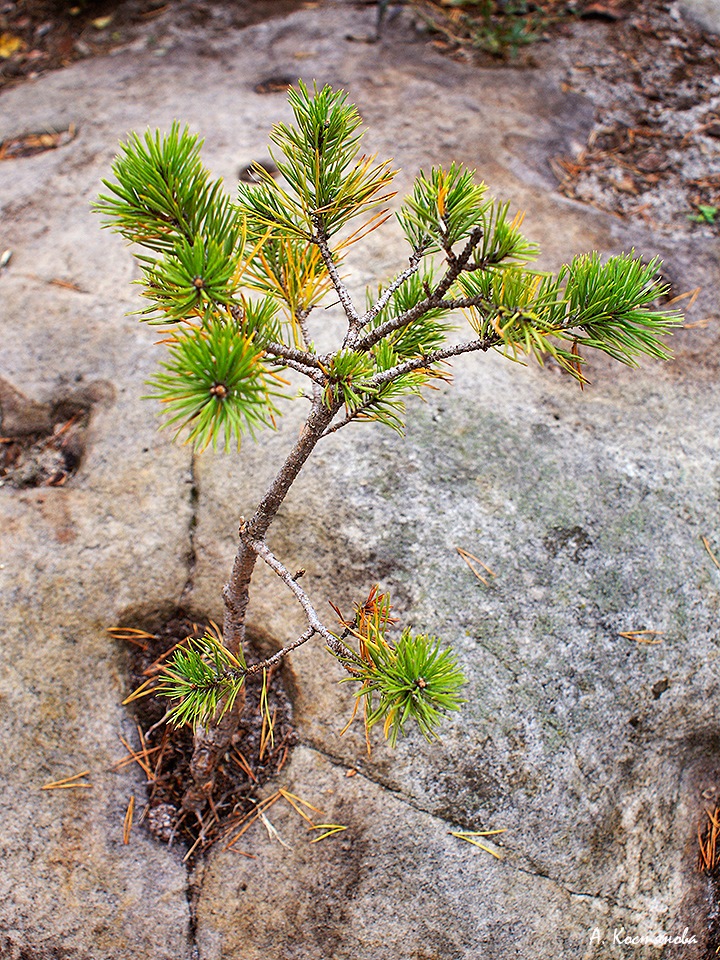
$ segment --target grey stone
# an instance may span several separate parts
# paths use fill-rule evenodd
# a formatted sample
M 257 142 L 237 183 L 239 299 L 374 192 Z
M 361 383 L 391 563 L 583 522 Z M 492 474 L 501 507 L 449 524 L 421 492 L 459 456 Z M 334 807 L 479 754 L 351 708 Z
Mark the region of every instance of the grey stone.
M 694 20 L 705 29 L 711 32 L 720 32 L 720 5 L 714 0 L 683 0 L 680 4 L 680 8 L 685 15 Z
M 102 631 L 126 618 L 180 601 L 217 619 L 240 514 L 249 514 L 299 428 L 304 402 L 291 403 L 277 430 L 228 458 L 172 446 L 141 396 L 155 363 L 154 332 L 122 314 L 138 306 L 127 283 L 135 274 L 130 255 L 87 210 L 122 136 L 180 118 L 205 135 L 207 164 L 231 186 L 240 168 L 265 156 L 269 125 L 290 115 L 283 96 L 252 92 L 265 77 L 290 72 L 345 87 L 368 123 L 368 148 L 396 159 L 401 194 L 418 168 L 457 159 L 477 169 L 492 190 L 527 210 L 526 232 L 543 245 L 543 267 L 554 267 L 579 250 L 660 252 L 682 289 L 703 285 L 709 314 L 718 253 L 700 236 L 673 243 L 550 193 L 541 151 L 584 138 L 590 107 L 560 90 L 561 69 L 481 71 L 443 58 L 403 24 L 381 45 L 349 42 L 372 27 L 373 11 L 332 3 L 208 40 L 182 33 L 40 78 L 3 93 L 0 137 L 75 122 L 79 136 L 57 151 L 2 165 L 3 243 L 14 255 L 0 276 L 3 311 L 3 377 L 40 405 L 78 378 L 113 386 L 95 407 L 82 469 L 65 488 L 0 492 L 0 587 L 4 650 L 0 718 L 4 804 L 0 955 L 165 958 L 364 958 L 602 957 L 619 929 L 634 937 L 689 931 L 705 945 L 704 882 L 694 869 L 697 820 L 718 791 L 717 628 L 720 581 L 700 538 L 717 543 L 718 426 L 716 336 L 703 326 L 679 333 L 674 364 L 643 363 L 638 373 L 595 358 L 584 394 L 553 368 L 520 367 L 494 355 L 455 363 L 456 382 L 409 409 L 407 439 L 360 424 L 325 440 L 285 503 L 269 543 L 290 568 L 306 567 L 305 585 L 323 613 L 329 598 L 347 610 L 377 582 L 392 590 L 402 619 L 454 645 L 468 678 L 464 711 L 447 719 L 442 741 L 428 745 L 414 733 L 392 753 L 376 735 L 370 759 L 358 724 L 340 738 L 353 701 L 333 661 L 316 645 L 293 656 L 296 719 L 302 743 L 285 772 L 287 786 L 348 830 L 311 847 L 299 817 L 279 802 L 268 815 L 291 851 L 254 827 L 242 849 L 258 859 L 219 849 L 189 878 L 174 851 L 153 845 L 137 827 L 124 847 L 121 822 L 131 792 L 141 802 L 142 782 L 132 771 L 109 772 L 133 726 L 120 704 L 126 692 L 123 652 Z M 274 576 L 262 570 L 253 586 L 253 626 L 277 645 L 295 636 L 303 620 Z M 389 224 L 348 260 L 355 293 L 400 269 L 408 257 L 398 230 Z M 448 832 L 501 828 L 502 863 Z M 89 768 L 92 789 L 40 792 L 41 785 Z M 481 558 L 498 575 L 483 585 L 455 553 L 458 546 Z M 643 629 L 660 631 L 651 646 L 618 635 Z M 321 316 L 328 338 L 341 321 L 329 310 Z M 633 957 L 657 957 L 655 947 L 635 946 Z M 532 131 L 532 150 L 515 139 Z M 71 280 L 80 291 L 51 284 Z

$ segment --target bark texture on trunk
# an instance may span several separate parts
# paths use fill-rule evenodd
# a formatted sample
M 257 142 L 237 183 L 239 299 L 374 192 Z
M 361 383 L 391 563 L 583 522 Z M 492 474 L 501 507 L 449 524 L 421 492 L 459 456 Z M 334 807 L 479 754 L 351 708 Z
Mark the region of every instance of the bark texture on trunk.
M 297 440 L 281 468 L 260 502 L 253 517 L 241 526 L 238 547 L 230 578 L 223 591 L 225 610 L 223 625 L 223 642 L 234 656 L 244 644 L 250 583 L 258 555 L 247 546 L 247 540 L 263 540 L 290 488 L 322 435 L 342 405 L 336 400 L 329 408 L 322 403 L 315 403 Z M 191 765 L 193 784 L 186 792 L 183 802 L 184 809 L 199 812 L 204 807 L 213 789 L 215 773 L 220 759 L 230 746 L 244 708 L 245 698 L 243 690 L 232 709 L 221 720 L 197 731 Z

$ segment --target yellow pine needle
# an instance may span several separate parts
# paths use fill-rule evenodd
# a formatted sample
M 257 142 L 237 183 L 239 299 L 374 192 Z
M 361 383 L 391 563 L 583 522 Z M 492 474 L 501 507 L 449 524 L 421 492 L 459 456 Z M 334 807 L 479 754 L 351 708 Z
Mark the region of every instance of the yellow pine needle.
M 259 803 L 255 809 L 251 811 L 232 826 L 231 830 L 241 826 L 241 829 L 223 849 L 223 851 L 230 849 L 260 816 L 262 812 L 270 807 L 281 798 L 281 793 L 278 791 Z
M 145 681 L 122 702 L 122 705 L 126 705 L 145 696 L 151 695 L 154 692 L 152 687 L 148 689 L 149 684 L 153 683 L 154 679 L 155 678 L 151 677 Z
M 356 716 L 360 701 L 360 697 L 356 697 L 352 713 L 350 718 L 340 732 L 340 736 L 343 736 L 351 726 Z M 364 687 L 367 684 L 363 684 Z
M 280 788 L 279 792 L 284 799 L 292 806 L 295 811 L 313 827 L 314 827 L 313 821 L 311 819 L 304 811 L 297 806 L 298 803 L 319 814 L 321 811 L 308 802 L 304 800 L 300 797 Z
M 437 202 L 438 215 L 441 220 L 446 212 L 446 199 L 448 191 L 448 185 L 446 182 L 444 177 L 441 177 L 438 187 Z
M 126 641 L 134 644 L 145 650 L 149 649 L 147 644 L 142 641 L 146 640 L 154 640 L 155 636 L 147 631 L 133 628 L 115 627 L 110 627 L 105 630 L 113 639 Z
M 452 834 L 455 836 L 490 836 L 502 833 L 507 832 L 507 828 L 498 828 L 500 829 L 476 831 L 459 831 Z
M 124 764 L 131 760 L 135 761 L 147 775 L 148 779 L 152 779 L 152 772 L 149 766 L 146 762 L 148 755 L 148 751 L 144 749 L 140 751 L 135 751 L 123 737 L 119 736 L 121 743 L 128 751 L 128 756 L 122 760 Z
M 262 760 L 267 746 L 268 740 L 272 748 L 274 745 L 274 724 L 277 711 L 277 707 L 273 712 L 273 716 L 270 715 L 268 698 L 268 679 L 267 670 L 263 668 L 263 681 L 260 699 L 260 710 L 262 714 L 262 722 L 259 753 L 259 759 Z
M 262 760 L 269 742 L 270 746 L 274 747 L 274 725 L 277 712 L 276 707 L 271 718 L 269 711 L 263 713 L 259 753 L 259 759 Z
M 60 780 L 51 782 L 42 786 L 41 790 L 83 788 L 91 788 L 92 784 L 85 782 L 77 782 L 81 778 L 89 775 L 90 771 L 86 770 L 71 776 Z
M 155 639 L 155 635 L 145 630 L 125 627 L 109 627 L 105 630 L 114 637 L 123 638 L 127 636 L 132 636 L 149 639 Z
M 162 745 L 152 748 L 146 748 L 139 752 L 131 750 L 123 757 L 114 763 L 110 768 L 112 770 L 118 770 L 134 762 L 138 762 L 138 756 L 146 759 L 162 749 Z
M 701 539 L 706 550 L 712 561 L 717 568 L 720 569 L 720 562 L 715 555 L 711 549 L 708 539 L 704 536 L 702 536 Z
M 618 635 L 626 639 L 640 643 L 650 645 L 657 645 L 663 641 L 659 639 L 655 640 L 650 638 L 656 636 L 661 636 L 663 632 L 651 630 L 639 630 L 633 631 L 619 632 Z
M 473 564 L 477 563 L 491 576 L 496 578 L 496 574 L 481 560 L 472 554 L 460 547 L 456 547 L 456 551 L 468 566 L 477 579 L 487 586 L 488 582 L 478 571 Z
M 236 761 L 241 768 L 248 776 L 252 780 L 257 784 L 257 778 L 244 755 L 243 755 L 236 746 L 233 751 L 233 755 Z
M 130 834 L 132 825 L 135 801 L 134 795 L 131 795 L 124 819 L 123 830 L 123 844 L 128 845 L 130 841 Z
M 685 308 L 688 311 L 695 303 L 701 291 L 702 287 L 697 287 L 692 290 L 680 294 L 667 301 L 668 306 L 675 304 L 684 300 L 690 298 Z M 682 328 L 687 328 L 688 324 L 684 324 Z
M 248 256 L 239 259 L 233 275 L 232 282 L 235 289 L 240 286 L 240 282 L 257 252 L 267 240 L 270 231 L 268 230 L 256 243 L 253 247 Z M 244 251 L 247 233 L 244 225 L 243 229 L 240 250 Z
M 383 728 L 383 732 L 386 739 L 389 737 L 389 733 L 392 726 L 393 721 L 397 711 L 395 707 L 389 711 L 389 712 L 384 722 Z
M 333 253 L 340 251 L 357 242 L 365 237 L 388 221 L 392 217 L 392 213 L 382 210 L 375 213 L 344 240 L 338 244 Z M 389 195 L 386 199 L 395 196 L 395 193 Z
M 480 842 L 475 838 L 479 836 L 487 837 L 501 833 L 506 832 L 506 828 L 487 831 L 450 831 L 450 835 L 463 840 L 477 847 L 490 854 L 498 860 L 503 860 L 505 855 Z
M 326 832 L 314 838 L 310 843 L 315 843 L 337 834 L 348 829 L 346 825 L 332 824 L 317 824 L 310 828 L 312 830 L 325 830 Z
M 370 736 L 370 729 L 368 717 L 369 717 L 370 705 L 366 701 L 366 708 L 364 712 L 364 731 L 366 747 L 366 752 L 369 759 L 372 757 L 372 750 Z

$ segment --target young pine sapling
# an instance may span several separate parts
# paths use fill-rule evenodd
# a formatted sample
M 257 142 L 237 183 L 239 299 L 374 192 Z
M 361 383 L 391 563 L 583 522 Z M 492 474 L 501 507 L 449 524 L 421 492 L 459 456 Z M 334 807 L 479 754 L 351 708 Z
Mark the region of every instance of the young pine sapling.
M 227 517 L 228 524 L 240 523 L 237 551 L 224 595 L 225 610 L 221 641 L 209 634 L 175 653 L 158 691 L 176 701 L 168 719 L 195 726 L 194 781 L 184 806 L 200 810 L 211 787 L 214 769 L 237 727 L 247 675 L 266 669 L 315 636 L 343 666 L 364 705 L 367 727 L 381 721 L 392 744 L 413 719 L 427 738 L 433 737 L 444 710 L 458 709 L 463 676 L 454 657 L 436 638 L 405 631 L 391 641 L 389 597 L 374 590 L 342 632 L 331 630 L 321 619 L 304 589 L 271 549 L 266 536 L 282 502 L 312 451 L 325 437 L 358 421 L 374 421 L 402 433 L 406 399 L 437 380 L 449 380 L 448 361 L 465 353 L 494 350 L 510 358 L 551 357 L 582 385 L 584 351 L 595 349 L 631 366 L 639 354 L 668 358 L 662 339 L 681 319 L 679 313 L 655 309 L 654 302 L 667 291 L 657 277 L 659 260 L 644 263 L 624 253 L 603 262 L 596 252 L 577 256 L 554 275 L 530 268 L 538 249 L 520 232 L 521 216 L 509 217 L 508 204 L 492 199 L 473 173 L 456 164 L 420 173 L 396 217 L 410 247 L 407 267 L 357 305 L 341 273 L 346 251 L 389 218 L 385 208 L 394 174 L 389 164 L 361 154 L 360 117 L 343 92 L 299 85 L 288 93 L 295 123 L 276 125 L 271 134 L 279 180 L 257 165 L 255 184 L 240 183 L 237 201 L 232 201 L 201 164 L 199 139 L 175 123 L 167 134 L 131 135 L 112 167 L 116 179 L 96 205 L 111 227 L 146 251 L 137 254 L 148 304 L 140 319 L 163 327 L 168 354 L 151 386 L 173 426 L 198 448 L 239 446 L 241 436 L 275 424 L 278 397 L 287 396 L 289 370 L 307 383 L 299 401 L 308 405 L 307 421 L 250 518 Z M 243 651 L 251 578 L 258 559 L 269 565 L 303 608 L 308 629 L 267 661 L 248 666 Z M 313 338 L 314 310 L 324 301 L 340 303 L 342 321 L 335 348 L 320 353 Z M 462 313 L 466 335 L 450 340 L 450 318 Z

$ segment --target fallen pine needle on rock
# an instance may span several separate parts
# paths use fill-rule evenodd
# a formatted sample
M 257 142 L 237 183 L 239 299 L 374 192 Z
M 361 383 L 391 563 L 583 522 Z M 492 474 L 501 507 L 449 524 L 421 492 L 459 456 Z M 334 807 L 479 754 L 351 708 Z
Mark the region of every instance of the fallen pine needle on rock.
M 450 831 L 450 835 L 463 840 L 489 853 L 498 860 L 504 860 L 504 855 L 500 852 L 480 842 L 475 838 L 480 836 L 487 837 L 506 832 L 506 828 L 484 831 Z
M 633 631 L 619 632 L 619 636 L 629 640 L 644 644 L 653 645 L 659 644 L 663 640 L 650 638 L 662 635 L 660 631 L 648 630 L 639 630 Z
M 132 826 L 135 800 L 134 795 L 131 795 L 128 805 L 124 820 L 123 829 L 123 844 L 128 845 L 130 841 L 130 835 Z
M 40 789 L 43 790 L 80 788 L 91 788 L 92 784 L 85 782 L 78 782 L 84 777 L 89 775 L 90 771 L 86 770 L 82 772 L 66 778 L 43 785 Z
M 708 539 L 704 536 L 700 539 L 702 539 L 703 544 L 714 565 L 720 569 L 720 563 L 710 547 Z
M 311 830 L 324 830 L 326 832 L 314 838 L 310 843 L 315 843 L 337 834 L 348 829 L 346 825 L 332 824 L 318 824 L 307 829 Z
M 314 828 L 313 822 L 307 814 L 296 805 L 298 803 L 317 813 L 321 813 L 320 810 L 298 796 L 280 788 L 278 792 L 293 808 L 294 810 Z
M 477 579 L 481 581 L 484 585 L 488 586 L 488 581 L 479 573 L 474 564 L 479 564 L 491 578 L 497 576 L 484 562 L 472 554 L 460 547 L 455 547 L 456 551 L 468 566 Z

